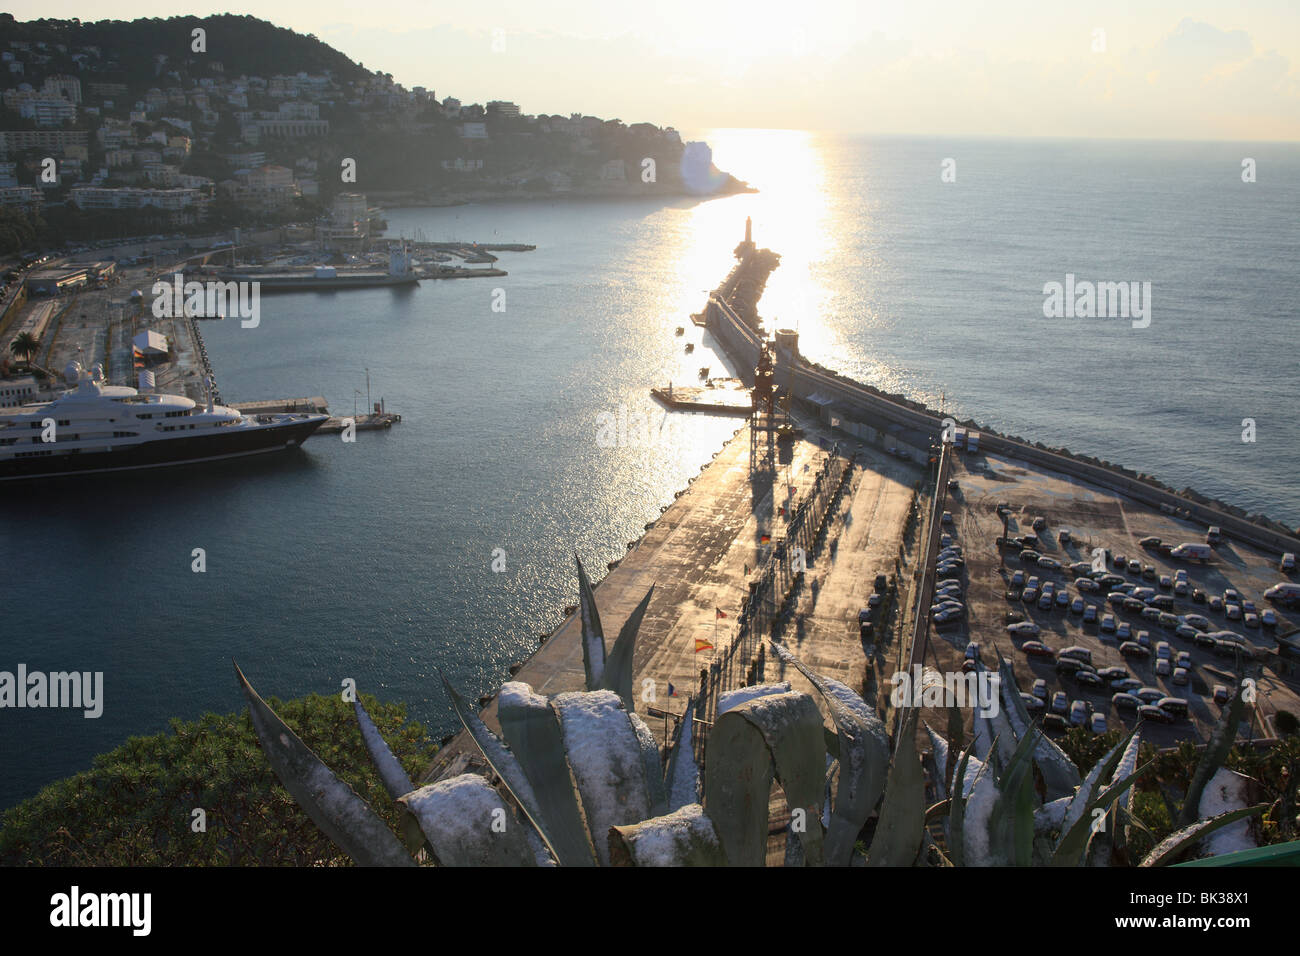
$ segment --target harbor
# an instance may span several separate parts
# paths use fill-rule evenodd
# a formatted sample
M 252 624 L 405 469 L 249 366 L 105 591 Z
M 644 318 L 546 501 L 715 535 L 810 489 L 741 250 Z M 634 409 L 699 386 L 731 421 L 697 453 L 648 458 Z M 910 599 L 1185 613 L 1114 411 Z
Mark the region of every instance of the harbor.
M 1149 740 L 1161 746 L 1206 741 L 1219 716 L 1218 690 L 1249 678 L 1267 689 L 1267 702 L 1251 709 L 1249 737 L 1276 740 L 1275 714 L 1300 708 L 1300 645 L 1291 643 L 1297 624 L 1271 607 L 1266 625 L 1235 638 L 1235 656 L 1189 650 L 1178 683 L 1147 648 L 1147 662 L 1117 652 L 1114 621 L 1081 625 L 1069 615 L 1087 605 L 1088 594 L 1063 613 L 1039 615 L 1021 604 L 1021 588 L 1011 581 L 1015 559 L 993 541 L 1023 527 L 1060 527 L 1060 557 L 1041 564 L 1048 574 L 1103 547 L 1119 569 L 1154 581 L 1177 560 L 1159 556 L 1147 566 L 1131 564 L 1149 540 L 1189 541 L 1211 529 L 1232 529 L 1232 548 L 1209 573 L 1195 568 L 1184 592 L 1184 616 L 1192 612 L 1191 581 L 1203 603 L 1216 591 L 1265 597 L 1277 580 L 1278 552 L 1300 550 L 1300 539 L 1129 477 L 1126 472 L 1018 442 L 968 422 L 944 440 L 943 419 L 918 404 L 898 401 L 812 365 L 800 356 L 796 333 L 781 328 L 765 336 L 757 298 L 780 257 L 756 247 L 748 226 L 734 271 L 710 295 L 701 319 L 741 373 L 714 411 L 745 412 L 748 420 L 615 562 L 593 591 L 607 634 L 616 632 L 653 585 L 634 655 L 634 686 L 648 689 L 642 716 L 660 740 L 669 739 L 689 697 L 697 702 L 696 742 L 706 738 L 720 697 L 737 688 L 775 679 L 808 690 L 799 675 L 774 663 L 766 641 L 781 640 L 810 667 L 859 691 L 888 723 L 896 712 L 889 695 L 894 675 L 919 666 L 960 673 L 974 649 L 991 666 L 1005 657 L 1024 690 L 1052 672 L 1016 650 L 1023 636 L 1008 635 L 1007 621 L 1032 621 L 1052 643 L 1087 642 L 1096 660 L 1137 673 L 1135 680 L 1176 700 L 1190 699 L 1185 715 L 1148 728 Z M 584 687 L 581 620 L 574 603 L 556 628 L 541 634 L 537 651 L 509 668 L 514 677 L 546 695 Z M 449 739 L 424 779 L 432 782 L 481 763 L 471 741 L 462 733 Z M 654 387 L 651 394 L 670 408 L 686 411 L 710 405 L 707 385 Z M 1131 712 L 1067 686 L 1101 728 L 1132 722 Z M 944 600 L 963 593 L 960 616 L 937 624 L 932 603 L 945 573 Z M 935 726 L 946 726 L 947 710 L 925 707 L 921 716 Z M 483 720 L 496 728 L 494 699 L 481 699 Z M 948 568 L 955 543 L 966 559 Z M 1038 547 L 1057 551 L 1040 533 Z

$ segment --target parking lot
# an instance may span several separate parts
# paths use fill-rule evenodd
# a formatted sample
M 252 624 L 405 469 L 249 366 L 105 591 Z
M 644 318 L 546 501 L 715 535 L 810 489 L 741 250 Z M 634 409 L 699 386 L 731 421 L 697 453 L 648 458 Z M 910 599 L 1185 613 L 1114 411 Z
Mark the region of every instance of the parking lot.
M 1012 459 L 977 454 L 958 457 L 944 528 L 963 561 L 937 575 L 961 582 L 952 592 L 963 608 L 945 625 L 930 628 L 932 653 L 927 662 L 942 672 L 960 671 L 969 641 L 978 642 L 983 660 L 994 667 L 999 652 L 1011 662 L 1021 693 L 1031 694 L 1037 680 L 1046 705 L 1033 713 L 1040 717 L 1055 710 L 1065 720 L 1044 724 L 1050 733 L 1071 722 L 1092 726 L 1095 714 L 1103 717 L 1105 729 L 1129 728 L 1143 719 L 1145 739 L 1158 746 L 1171 746 L 1184 738 L 1203 743 L 1221 713 L 1213 695 L 1216 685 L 1231 691 L 1243 676 L 1255 680 L 1257 703 L 1243 732 L 1254 737 L 1273 736 L 1272 718 L 1278 709 L 1300 714 L 1300 699 L 1262 657 L 1276 649 L 1274 635 L 1293 631 L 1300 614 L 1264 600 L 1265 589 L 1294 577 L 1278 570 L 1279 557 L 1227 539 L 1205 549 L 1207 528 L 1130 501 L 1115 493 L 1063 475 L 1033 471 Z M 1155 536 L 1165 545 L 1193 544 L 1183 559 L 1140 542 Z M 1150 700 L 1112 702 L 1122 680 L 1132 682 L 1126 690 Z M 1136 710 L 1139 703 L 1154 705 L 1162 698 L 1175 698 L 1157 710 Z M 999 505 L 1005 505 L 1007 548 L 998 545 L 1004 527 Z M 1038 656 L 1024 652 L 1035 641 L 1045 645 Z M 1027 633 L 1011 634 L 1007 627 L 1018 620 Z M 1178 698 L 1187 701 L 1187 716 L 1179 714 Z M 1275 624 L 1259 619 L 1271 610 Z M 1028 548 L 1014 542 L 1028 535 Z

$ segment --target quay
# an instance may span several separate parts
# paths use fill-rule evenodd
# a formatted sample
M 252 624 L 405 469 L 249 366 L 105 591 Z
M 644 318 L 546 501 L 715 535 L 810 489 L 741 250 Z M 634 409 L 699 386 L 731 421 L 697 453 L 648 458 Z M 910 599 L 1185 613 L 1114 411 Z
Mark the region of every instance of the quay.
M 651 389 L 651 395 L 670 409 L 689 411 L 703 411 L 718 414 L 738 414 L 748 416 L 753 410 L 752 391 L 737 379 L 711 379 L 702 386 L 697 385 L 657 387 Z
M 235 403 L 230 406 L 243 413 L 250 415 L 280 413 L 306 413 L 331 415 L 312 435 L 337 434 L 344 430 L 348 421 L 353 421 L 356 431 L 365 431 L 386 429 L 402 421 L 402 415 L 383 411 L 359 414 L 355 416 L 332 416 L 325 400 L 321 395 L 303 398 L 270 399 L 258 401 Z

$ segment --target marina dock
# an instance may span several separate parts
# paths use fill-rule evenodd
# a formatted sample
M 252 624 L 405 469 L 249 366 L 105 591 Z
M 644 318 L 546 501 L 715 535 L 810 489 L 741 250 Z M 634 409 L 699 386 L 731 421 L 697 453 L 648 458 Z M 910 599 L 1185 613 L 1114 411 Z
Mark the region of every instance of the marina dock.
M 749 415 L 753 407 L 750 389 L 737 379 L 710 379 L 706 384 L 682 386 L 670 384 L 666 387 L 656 387 L 651 389 L 652 396 L 666 406 L 675 410 L 711 412 L 717 414 L 730 414 Z

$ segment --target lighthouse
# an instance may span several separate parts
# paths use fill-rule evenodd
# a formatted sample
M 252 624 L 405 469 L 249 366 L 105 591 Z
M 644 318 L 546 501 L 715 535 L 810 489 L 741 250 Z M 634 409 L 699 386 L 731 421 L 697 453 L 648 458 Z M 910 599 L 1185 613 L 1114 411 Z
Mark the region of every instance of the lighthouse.
M 752 240 L 752 217 L 746 217 L 745 237 L 742 243 L 737 246 L 734 253 L 737 258 L 743 258 L 755 252 L 755 246 Z

